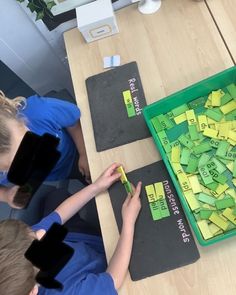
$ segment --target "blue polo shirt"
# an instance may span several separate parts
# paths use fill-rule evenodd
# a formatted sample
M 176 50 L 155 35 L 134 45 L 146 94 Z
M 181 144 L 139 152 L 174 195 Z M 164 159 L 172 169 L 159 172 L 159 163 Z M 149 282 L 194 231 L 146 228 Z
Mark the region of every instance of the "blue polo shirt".
M 70 135 L 66 132 L 65 128 L 73 126 L 80 118 L 81 113 L 78 107 L 71 103 L 62 100 L 34 95 L 26 99 L 26 107 L 19 111 L 19 116 L 25 117 L 27 127 L 33 132 L 39 135 L 46 133 L 52 134 L 60 139 L 58 149 L 61 153 L 61 157 L 56 165 L 46 180 L 49 181 L 53 181 L 67 178 L 71 171 L 77 152 L 76 147 Z M 3 172 L 1 177 L 0 175 L 0 184 L 6 184 L 6 176 Z
M 66 265 L 55 278 L 62 283 L 64 287 L 62 291 L 54 289 L 46 289 L 42 287 L 39 288 L 39 295 L 117 295 L 113 280 L 109 273 L 105 272 L 107 267 L 103 244 L 101 237 L 77 233 L 69 233 L 66 237 L 65 242 L 74 249 L 74 253 L 72 257 Z M 35 231 L 41 229 L 43 229 L 47 231 L 54 222 L 61 224 L 60 216 L 55 211 L 42 220 L 42 221 L 31 228 Z

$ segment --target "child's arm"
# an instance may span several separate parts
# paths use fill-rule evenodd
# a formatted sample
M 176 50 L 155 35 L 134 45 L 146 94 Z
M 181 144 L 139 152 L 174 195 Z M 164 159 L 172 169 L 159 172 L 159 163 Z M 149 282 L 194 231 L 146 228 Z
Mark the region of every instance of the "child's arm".
M 104 191 L 120 178 L 120 174 L 116 172 L 117 167 L 121 165 L 117 163 L 114 163 L 92 184 L 89 185 L 80 191 L 76 193 L 67 199 L 55 210 L 60 216 L 63 224 L 82 208 L 82 207 L 94 197 L 98 194 Z
M 115 288 L 119 289 L 122 284 L 128 269 L 129 262 L 130 260 L 133 242 L 135 223 L 141 208 L 140 196 L 141 188 L 141 182 L 139 182 L 134 192 L 133 198 L 129 194 L 122 207 L 122 212 L 123 224 L 120 237 L 117 246 L 108 266 L 107 271 L 112 277 L 114 281 Z
M 79 154 L 79 160 L 78 167 L 79 165 L 79 170 L 81 173 L 81 174 L 85 176 L 86 181 L 90 183 L 91 181 L 91 179 L 89 167 L 87 156 L 85 146 L 83 135 L 80 121 L 78 121 L 74 126 L 68 127 L 66 128 L 68 132 L 72 138 L 75 144 Z

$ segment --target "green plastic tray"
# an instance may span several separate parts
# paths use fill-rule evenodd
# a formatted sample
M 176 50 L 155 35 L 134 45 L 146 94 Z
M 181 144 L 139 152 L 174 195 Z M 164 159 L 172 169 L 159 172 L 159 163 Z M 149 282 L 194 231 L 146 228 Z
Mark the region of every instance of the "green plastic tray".
M 236 83 L 236 68 L 235 66 L 228 69 L 210 77 L 192 85 L 184 89 L 166 97 L 158 101 L 147 106 L 143 110 L 144 118 L 151 133 L 157 148 L 159 151 L 171 177 L 179 197 L 185 213 L 188 219 L 200 245 L 204 246 L 208 246 L 225 239 L 236 235 L 236 229 L 225 233 L 215 237 L 208 240 L 203 239 L 202 235 L 196 223 L 196 221 L 182 193 L 180 186 L 169 162 L 167 156 L 150 120 L 157 115 L 164 114 L 181 105 L 185 103 L 188 103 L 202 96 L 208 95 L 211 91 L 220 89 L 225 87 L 232 83 Z

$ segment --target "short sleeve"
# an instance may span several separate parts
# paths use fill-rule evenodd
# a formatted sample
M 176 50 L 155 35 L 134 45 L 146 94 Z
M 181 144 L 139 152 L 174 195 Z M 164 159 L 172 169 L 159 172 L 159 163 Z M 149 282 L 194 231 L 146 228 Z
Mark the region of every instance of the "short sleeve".
M 35 225 L 34 225 L 31 227 L 33 231 L 38 231 L 36 230 L 44 229 L 46 231 L 50 228 L 53 223 L 57 223 L 62 224 L 61 218 L 60 217 L 58 213 L 54 211 L 55 212 L 53 212 L 44 218 L 38 223 Z
M 72 126 L 80 119 L 81 114 L 80 110 L 77 105 L 66 101 L 54 98 L 46 97 L 32 96 L 27 99 L 27 106 L 23 113 L 26 114 L 26 117 L 35 117 L 38 119 L 43 118 L 44 122 L 48 121 L 48 122 L 52 121 L 57 127 L 64 128 Z M 41 116 L 38 118 L 39 114 Z
M 98 274 L 89 273 L 83 280 L 82 280 L 76 285 L 74 290 L 78 293 L 75 294 L 84 295 L 112 295 L 116 295 L 118 294 L 115 288 L 113 279 L 112 278 L 110 274 L 106 272 Z
M 7 179 L 7 172 L 5 171 L 0 171 L 0 185 L 3 185 L 4 186 L 8 184 L 9 182 Z

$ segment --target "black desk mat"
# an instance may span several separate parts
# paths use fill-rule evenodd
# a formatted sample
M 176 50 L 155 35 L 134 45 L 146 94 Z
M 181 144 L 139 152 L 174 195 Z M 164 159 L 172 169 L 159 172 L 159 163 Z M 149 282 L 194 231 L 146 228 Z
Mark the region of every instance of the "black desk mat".
M 145 98 L 137 65 L 137 62 L 132 62 L 108 71 L 90 77 L 86 80 L 86 84 L 94 133 L 96 148 L 98 152 L 112 148 L 138 140 L 150 137 L 150 134 L 147 127 L 142 113 L 142 109 L 146 104 Z M 135 101 L 136 115 L 130 118 L 128 117 L 123 97 L 123 91 L 127 90 L 131 90 L 133 104 Z
M 142 182 L 142 189 L 141 196 L 142 208 L 136 224 L 135 234 L 132 254 L 129 269 L 132 280 L 136 281 L 144 278 L 150 276 L 165 272 L 195 262 L 200 256 L 188 224 L 179 201 L 176 191 L 163 162 L 164 161 L 160 161 L 126 174 L 128 178 L 135 186 L 140 179 Z M 153 222 L 144 186 L 161 181 L 165 182 L 165 194 L 170 213 L 170 216 Z M 125 189 L 121 183 L 117 182 L 109 189 L 109 193 L 119 230 L 120 232 L 122 223 L 121 214 L 122 205 L 126 197 Z

